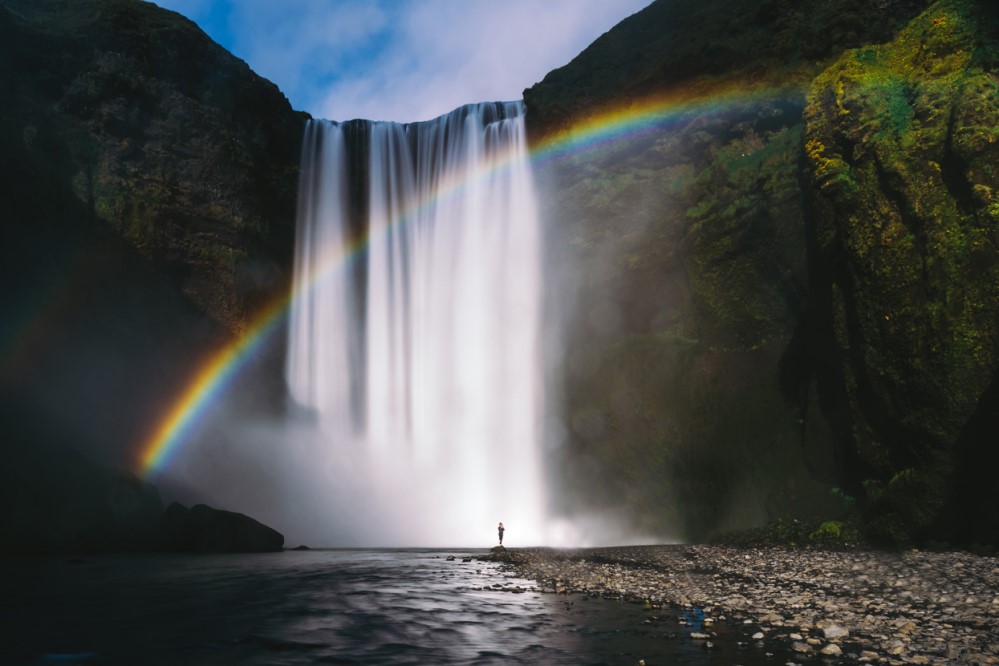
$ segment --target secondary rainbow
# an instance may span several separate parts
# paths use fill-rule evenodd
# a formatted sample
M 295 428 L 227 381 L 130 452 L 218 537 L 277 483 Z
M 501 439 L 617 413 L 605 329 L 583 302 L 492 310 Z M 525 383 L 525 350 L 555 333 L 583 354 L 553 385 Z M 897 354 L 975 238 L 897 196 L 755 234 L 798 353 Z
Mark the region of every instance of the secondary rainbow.
M 336 271 L 344 269 L 378 238 L 369 235 L 344 250 L 340 256 L 325 257 L 318 268 L 298 291 L 281 296 L 252 321 L 244 333 L 204 362 L 184 390 L 173 402 L 141 448 L 141 470 L 145 476 L 151 476 L 162 470 L 189 439 L 195 428 L 233 379 L 286 318 L 293 299 L 313 288 Z M 717 112 L 736 102 L 747 102 L 804 94 L 795 90 L 729 89 L 657 98 L 594 115 L 571 128 L 531 147 L 532 160 L 536 163 L 593 150 L 685 118 Z M 509 156 L 499 156 L 478 170 L 471 178 L 453 179 L 438 188 L 436 195 L 416 205 L 392 222 L 392 226 L 405 224 L 417 218 L 420 212 L 481 178 L 487 178 L 510 165 Z

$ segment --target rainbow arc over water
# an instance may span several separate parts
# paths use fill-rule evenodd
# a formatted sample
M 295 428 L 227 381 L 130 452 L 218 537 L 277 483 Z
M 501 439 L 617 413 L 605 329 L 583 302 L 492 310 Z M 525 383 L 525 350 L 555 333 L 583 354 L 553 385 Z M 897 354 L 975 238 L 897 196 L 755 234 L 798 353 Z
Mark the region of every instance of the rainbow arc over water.
M 368 236 L 345 248 L 339 256 L 326 257 L 296 294 L 292 290 L 282 295 L 260 311 L 241 334 L 206 360 L 199 368 L 181 394 L 174 399 L 142 445 L 139 463 L 143 476 L 154 476 L 169 465 L 170 461 L 191 438 L 199 423 L 224 393 L 233 380 L 286 320 L 292 302 L 301 292 L 313 288 L 336 271 L 345 270 L 370 244 L 380 242 L 378 237 Z M 657 97 L 596 113 L 566 130 L 533 145 L 530 150 L 532 162 L 539 164 L 551 160 L 575 156 L 659 132 L 696 118 L 766 102 L 791 98 L 804 99 L 804 90 L 785 88 L 781 89 L 731 85 L 723 87 L 689 90 L 683 93 Z M 509 158 L 499 156 L 481 167 L 473 176 L 444 183 L 437 188 L 433 200 L 419 202 L 391 223 L 401 225 L 416 217 L 421 209 L 472 185 L 474 180 L 488 178 L 509 165 Z

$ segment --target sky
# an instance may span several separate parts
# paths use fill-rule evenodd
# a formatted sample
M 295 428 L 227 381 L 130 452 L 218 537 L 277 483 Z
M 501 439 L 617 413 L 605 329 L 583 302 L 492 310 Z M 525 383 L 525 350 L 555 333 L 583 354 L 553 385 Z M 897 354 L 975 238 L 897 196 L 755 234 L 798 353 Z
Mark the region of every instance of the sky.
M 563 66 L 615 24 L 649 4 L 649 0 L 285 0 L 155 0 L 156 5 L 179 12 L 194 21 L 212 38 L 264 77 L 278 85 L 294 107 L 320 118 L 342 121 L 356 118 L 408 122 L 432 119 L 468 102 L 520 100 L 523 90 L 540 81 L 548 71 Z

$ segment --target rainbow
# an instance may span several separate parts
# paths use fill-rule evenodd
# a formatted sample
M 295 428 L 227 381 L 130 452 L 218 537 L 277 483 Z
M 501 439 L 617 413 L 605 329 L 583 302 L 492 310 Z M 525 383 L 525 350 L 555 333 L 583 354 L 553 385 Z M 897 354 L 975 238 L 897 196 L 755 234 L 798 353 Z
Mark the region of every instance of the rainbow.
M 176 398 L 149 438 L 141 448 L 139 463 L 142 474 L 149 478 L 165 467 L 217 399 L 250 359 L 255 357 L 260 349 L 289 314 L 296 293 L 289 292 L 280 296 L 251 321 L 244 333 L 219 350 L 202 364 L 181 395 Z M 475 172 L 462 178 L 451 176 L 439 184 L 434 197 L 415 203 L 396 220 L 391 221 L 389 227 L 396 227 L 418 218 L 420 213 L 435 205 L 458 195 L 463 187 L 488 179 L 511 165 L 511 154 L 500 154 L 484 164 Z M 346 247 L 339 256 L 326 256 L 298 289 L 300 294 L 315 288 L 338 271 L 348 267 L 353 260 L 363 255 L 366 248 L 388 233 L 388 228 L 369 235 Z
M 636 137 L 664 130 L 672 124 L 678 124 L 696 117 L 702 117 L 766 101 L 799 97 L 804 102 L 805 89 L 793 84 L 782 88 L 728 84 L 699 87 L 663 95 L 652 96 L 620 106 L 599 110 L 576 122 L 573 126 L 531 147 L 532 163 L 537 164 L 553 159 L 589 152 Z
M 804 97 L 804 91 L 791 89 L 756 89 L 731 87 L 649 99 L 625 107 L 594 114 L 571 128 L 530 147 L 531 161 L 537 164 L 550 160 L 592 151 L 700 115 L 711 114 L 738 105 L 794 95 Z M 286 318 L 296 294 L 289 291 L 260 312 L 243 333 L 204 362 L 140 448 L 141 473 L 149 478 L 163 469 L 189 438 L 196 425 L 224 392 L 233 379 Z M 470 178 L 454 179 L 440 186 L 432 199 L 419 202 L 391 224 L 400 225 L 417 218 L 420 212 L 447 197 L 452 197 L 476 179 L 489 177 L 510 164 L 509 155 L 487 163 Z M 299 290 L 304 294 L 335 272 L 345 268 L 370 245 L 379 239 L 369 236 L 348 247 L 339 256 L 326 258 Z
M 168 412 L 160 421 L 142 450 L 140 464 L 143 474 L 148 477 L 153 475 L 167 464 L 171 456 L 188 437 L 192 430 L 249 359 L 253 358 L 262 345 L 279 326 L 287 313 L 290 297 L 286 295 L 277 299 L 257 316 L 245 333 L 212 355 L 203 363 L 182 393 L 174 401 Z

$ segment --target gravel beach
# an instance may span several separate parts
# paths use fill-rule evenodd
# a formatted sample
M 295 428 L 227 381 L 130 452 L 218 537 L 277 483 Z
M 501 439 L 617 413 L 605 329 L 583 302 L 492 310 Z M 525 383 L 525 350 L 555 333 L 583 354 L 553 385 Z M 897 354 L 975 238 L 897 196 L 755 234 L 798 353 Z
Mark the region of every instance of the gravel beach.
M 797 662 L 909 664 L 999 664 L 999 559 L 960 552 L 899 552 L 790 550 L 775 548 L 739 548 L 701 545 L 620 547 L 571 550 L 521 549 L 507 551 L 506 557 L 519 576 L 537 581 L 538 591 L 570 595 L 593 595 L 623 599 L 666 610 L 700 609 L 717 624 L 739 624 L 747 642 L 791 648 Z M 709 621 L 693 640 L 710 640 L 713 623 Z

